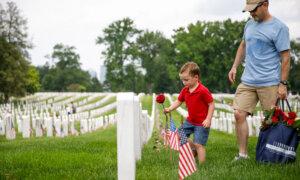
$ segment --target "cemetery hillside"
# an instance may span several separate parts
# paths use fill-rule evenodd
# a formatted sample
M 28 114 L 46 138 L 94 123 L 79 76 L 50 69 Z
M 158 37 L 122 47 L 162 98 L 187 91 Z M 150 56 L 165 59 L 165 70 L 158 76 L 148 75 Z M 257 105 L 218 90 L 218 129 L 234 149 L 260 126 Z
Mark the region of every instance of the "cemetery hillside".
M 300 149 L 282 146 L 278 148 L 285 153 L 296 158 L 295 162 L 283 164 L 271 163 L 260 163 L 256 161 L 256 146 L 265 121 L 273 122 L 272 116 L 277 111 L 263 111 L 260 102 L 256 105 L 254 113 L 246 118 L 249 129 L 249 137 L 248 148 L 249 158 L 241 161 L 232 161 L 238 152 L 236 123 L 233 106 L 234 93 L 240 81 L 244 66 L 240 66 L 237 70 L 236 82 L 231 85 L 228 81 L 228 75 L 243 35 L 246 19 L 240 22 L 229 19 L 221 21 L 202 21 L 192 22 L 185 27 L 177 27 L 171 37 L 165 36 L 162 32 L 139 28 L 131 18 L 127 17 L 111 22 L 96 35 L 91 46 L 101 47 L 99 54 L 104 63 L 105 79 L 98 78 L 88 71 L 83 69 L 79 52 L 74 45 L 56 42 L 50 52 L 45 53 L 45 62 L 41 65 L 34 65 L 31 61 L 31 51 L 35 46 L 31 41 L 29 23 L 15 2 L 0 2 L 0 179 L 141 179 L 181 179 L 179 173 L 183 168 L 188 175 L 187 179 L 300 179 Z M 201 75 L 200 80 L 212 93 L 214 107 L 209 136 L 206 147 L 206 162 L 202 165 L 198 160 L 194 161 L 192 150 L 183 137 L 178 135 L 181 125 L 188 115 L 188 109 L 185 103 L 170 113 L 164 113 L 164 109 L 168 107 L 177 100 L 184 85 L 179 76 L 180 67 L 188 61 L 192 61 L 199 65 Z M 289 76 L 287 85 L 288 95 L 282 114 L 287 115 L 286 125 L 299 133 L 297 138 L 300 139 L 300 62 L 300 43 L 291 38 L 291 56 Z M 178 150 L 171 149 L 171 136 L 177 140 Z M 181 166 L 188 158 L 192 159 L 185 167 Z M 195 165 L 195 172 L 188 168 Z M 290 113 L 295 116 L 291 123 Z M 186 159 L 181 159 L 184 154 Z

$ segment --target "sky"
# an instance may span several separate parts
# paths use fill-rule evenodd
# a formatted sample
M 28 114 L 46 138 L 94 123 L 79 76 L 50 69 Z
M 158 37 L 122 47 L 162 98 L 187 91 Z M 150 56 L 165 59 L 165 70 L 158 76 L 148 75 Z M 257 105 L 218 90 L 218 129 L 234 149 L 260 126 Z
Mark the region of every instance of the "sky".
M 27 19 L 29 39 L 35 47 L 29 51 L 33 65 L 43 65 L 50 60 L 44 57 L 52 53 L 54 45 L 58 43 L 75 47 L 77 52 L 80 56 L 81 67 L 86 70 L 94 70 L 99 74 L 100 64 L 103 64 L 103 56 L 100 54 L 104 47 L 95 44 L 96 38 L 103 35 L 102 32 L 110 24 L 115 21 L 128 17 L 134 21 L 136 28 L 144 30 L 159 31 L 169 38 L 174 34 L 174 29 L 181 27 L 185 27 L 189 24 L 199 21 L 203 21 L 224 20 L 230 18 L 234 20 L 243 20 L 249 18 L 249 13 L 242 13 L 246 0 L 149 0 L 13 0 L 21 11 L 21 15 Z M 300 37 L 300 0 L 269 0 L 270 4 L 269 8 L 271 14 L 283 21 L 289 27 L 291 39 Z M 5 3 L 8 0 L 0 0 L 1 4 L 6 7 Z

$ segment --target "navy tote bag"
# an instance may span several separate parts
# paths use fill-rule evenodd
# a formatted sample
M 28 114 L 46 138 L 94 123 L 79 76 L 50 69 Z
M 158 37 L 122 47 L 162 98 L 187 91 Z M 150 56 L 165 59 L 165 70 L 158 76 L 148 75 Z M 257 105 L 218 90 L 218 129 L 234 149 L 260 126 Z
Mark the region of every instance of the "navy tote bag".
M 260 131 L 258 140 L 256 148 L 256 161 L 264 163 L 288 163 L 296 161 L 296 153 L 298 145 L 299 139 L 297 131 L 294 128 L 286 126 L 283 122 L 283 117 L 280 117 L 280 122 L 275 125 L 273 125 L 266 129 Z M 282 100 L 282 110 L 284 110 L 284 103 Z M 290 112 L 291 110 L 288 101 L 286 101 L 288 105 Z

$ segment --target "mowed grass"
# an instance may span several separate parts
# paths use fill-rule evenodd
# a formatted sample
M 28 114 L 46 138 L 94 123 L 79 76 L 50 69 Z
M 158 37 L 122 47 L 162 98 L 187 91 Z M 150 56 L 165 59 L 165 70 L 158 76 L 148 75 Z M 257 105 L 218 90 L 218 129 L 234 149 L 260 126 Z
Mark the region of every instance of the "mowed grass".
M 116 126 L 111 126 L 104 130 L 101 129 L 91 133 L 84 134 L 84 135 L 61 138 L 54 137 L 50 138 L 45 137 L 25 139 L 21 138 L 11 141 L 5 140 L 5 138 L 0 138 L 0 179 L 117 179 L 117 154 L 116 131 Z
M 249 151 L 250 159 L 242 162 L 231 162 L 236 154 L 237 156 L 237 148 L 235 135 L 212 130 L 211 130 L 206 148 L 207 152 L 207 156 L 206 163 L 202 165 L 199 164 L 197 159 L 197 171 L 186 179 L 265 179 L 300 179 L 300 152 L 299 147 L 297 153 L 297 159 L 295 163 L 282 165 L 278 164 L 260 164 L 255 161 L 255 150 L 257 141 L 257 137 L 249 137 Z M 136 179 L 178 179 L 178 152 L 169 149 L 163 146 L 159 131 L 155 130 L 151 139 L 144 147 L 142 151 L 142 158 L 137 163 Z M 182 118 L 177 112 L 172 112 L 172 116 L 176 122 L 176 126 L 178 127 Z M 162 106 L 158 105 L 160 113 L 160 122 L 165 123 L 165 117 L 162 113 Z M 164 102 L 166 108 L 169 106 L 169 101 Z
M 17 140 L 8 141 L 2 135 L 0 138 L 0 179 L 117 179 L 117 155 L 116 126 L 111 126 L 104 130 L 101 129 L 94 132 L 78 136 L 74 136 L 63 138 L 46 138 L 48 137 L 24 139 L 18 135 Z M 207 146 L 207 162 L 203 165 L 197 164 L 198 169 L 196 173 L 186 179 L 299 179 L 300 175 L 300 164 L 299 159 L 294 164 L 280 165 L 263 165 L 255 162 L 255 147 L 257 138 L 252 136 L 249 140 L 249 152 L 251 159 L 240 163 L 233 163 L 231 162 L 237 152 L 236 140 L 235 136 L 217 131 L 211 130 Z M 159 136 L 159 130 L 155 129 L 150 141 L 145 145 L 142 151 L 142 159 L 137 162 L 136 179 L 178 179 L 178 152 L 171 151 L 163 146 L 162 141 Z M 144 108 L 151 112 L 151 97 L 147 97 L 142 99 Z M 172 116 L 175 120 L 178 127 L 182 118 L 178 113 L 172 111 Z M 165 117 L 162 112 L 162 106 L 157 104 L 160 114 L 160 123 L 165 123 Z M 165 107 L 169 107 L 169 102 L 165 101 Z M 298 148 L 298 157 L 300 153 Z
M 197 170 L 193 175 L 188 177 L 187 179 L 299 179 L 300 175 L 300 163 L 299 158 L 300 150 L 297 151 L 297 160 L 294 164 L 278 165 L 269 165 L 256 163 L 255 158 L 255 149 L 257 138 L 251 137 L 249 142 L 250 160 L 242 162 L 237 162 L 233 163 L 232 161 L 237 152 L 235 137 L 236 136 L 212 130 L 207 145 L 207 160 L 205 164 L 201 165 L 197 162 Z M 142 159 L 137 164 L 137 179 L 178 179 L 178 152 L 166 148 L 161 144 L 159 149 L 153 147 L 157 145 L 153 137 L 148 144 L 144 148 L 142 152 Z M 157 137 L 158 133 L 156 133 Z

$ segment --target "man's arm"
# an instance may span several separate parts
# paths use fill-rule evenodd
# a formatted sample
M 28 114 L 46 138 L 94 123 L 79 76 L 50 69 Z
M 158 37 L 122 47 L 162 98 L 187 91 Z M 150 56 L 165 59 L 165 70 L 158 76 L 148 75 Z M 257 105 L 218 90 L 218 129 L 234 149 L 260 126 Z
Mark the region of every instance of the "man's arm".
M 164 109 L 164 112 L 167 113 L 168 113 L 174 110 L 175 109 L 176 109 L 183 103 L 181 101 L 177 100 L 169 107 Z
M 287 51 L 283 51 L 280 53 L 281 57 L 281 81 L 285 81 L 289 79 L 288 78 L 290 67 L 290 50 L 285 50 Z M 279 85 L 278 91 L 278 95 L 280 99 L 285 99 L 287 96 L 287 86 L 281 83 Z
M 235 81 L 237 68 L 241 63 L 242 59 L 243 60 L 245 56 L 245 42 L 246 41 L 242 40 L 238 48 L 234 62 L 230 71 L 228 74 L 229 81 L 232 83 L 236 82 Z
M 203 121 L 203 127 L 208 128 L 211 126 L 211 120 L 213 116 L 214 108 L 215 110 L 214 102 L 212 102 L 208 104 L 208 111 L 206 119 Z

